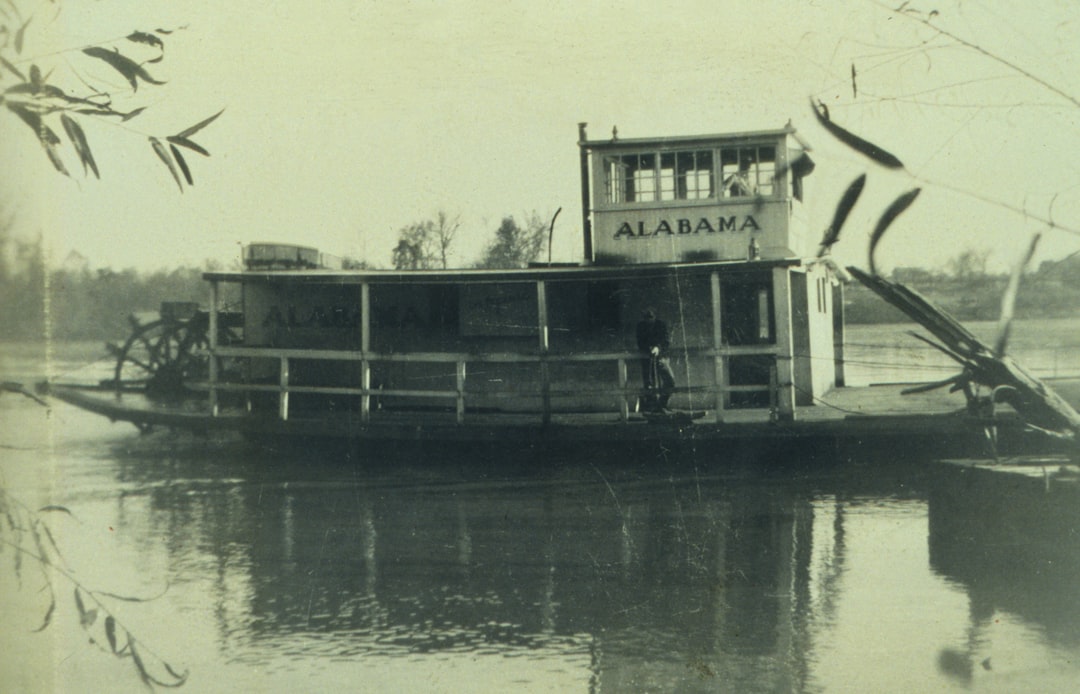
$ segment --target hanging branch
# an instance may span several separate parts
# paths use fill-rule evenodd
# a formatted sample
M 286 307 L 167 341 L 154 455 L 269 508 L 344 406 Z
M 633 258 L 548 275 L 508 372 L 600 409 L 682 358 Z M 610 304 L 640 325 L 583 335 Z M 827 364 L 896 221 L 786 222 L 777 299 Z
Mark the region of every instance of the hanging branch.
M 99 164 L 93 153 L 90 140 L 78 117 L 119 120 L 113 122 L 125 123 L 139 116 L 148 106 L 141 106 L 125 111 L 115 108 L 107 90 L 75 73 L 75 77 L 82 82 L 83 88 L 74 92 L 51 83 L 52 70 L 43 71 L 38 64 L 30 64 L 28 71 L 18 63 L 30 62 L 20 58 L 28 27 L 35 15 L 23 20 L 15 7 L 15 12 L 0 14 L 0 35 L 14 36 L 13 42 L 0 44 L 0 103 L 31 129 L 53 167 L 62 175 L 72 176 L 63 158 L 65 142 L 70 144 L 86 176 L 102 177 Z M 63 51 L 59 55 L 81 56 L 83 63 L 104 65 L 127 82 L 132 94 L 138 94 L 140 86 L 159 87 L 167 82 L 155 78 L 145 66 L 161 63 L 165 56 L 165 38 L 173 31 L 159 28 L 152 31 L 133 31 L 122 38 Z M 156 156 L 165 164 L 180 190 L 194 184 L 193 170 L 179 148 L 186 148 L 208 157 L 208 150 L 190 137 L 221 115 L 221 111 L 195 125 L 172 135 L 146 134 Z M 4 88 L 3 81 L 15 77 L 19 82 Z
M 53 576 L 60 576 L 72 587 L 72 601 L 81 629 L 87 634 L 90 644 L 120 659 L 130 657 L 141 680 L 149 686 L 156 685 L 169 688 L 181 687 L 187 680 L 188 672 L 178 670 L 136 638 L 132 631 L 117 618 L 105 603 L 105 598 L 138 603 L 156 599 L 161 595 L 145 598 L 126 596 L 89 588 L 79 581 L 68 566 L 50 528 L 42 516 L 49 513 L 61 513 L 74 517 L 69 509 L 59 505 L 50 505 L 34 510 L 17 500 L 0 487 L 0 510 L 7 524 L 0 523 L 0 543 L 14 549 L 13 569 L 21 587 L 23 556 L 34 561 L 44 582 L 42 590 L 48 592 L 49 600 L 40 625 L 33 632 L 42 632 L 50 627 L 60 604 Z M 165 675 L 151 670 L 164 670 Z M 137 643 L 142 649 L 142 653 L 136 648 Z

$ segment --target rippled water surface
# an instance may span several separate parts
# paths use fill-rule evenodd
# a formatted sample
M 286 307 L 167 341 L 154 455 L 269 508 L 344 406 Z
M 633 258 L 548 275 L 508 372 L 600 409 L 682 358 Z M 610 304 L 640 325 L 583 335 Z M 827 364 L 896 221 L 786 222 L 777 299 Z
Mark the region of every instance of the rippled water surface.
M 170 680 L 165 664 L 189 674 L 182 691 L 1072 691 L 1080 675 L 1080 545 L 1076 532 L 1076 504 L 1025 489 L 975 488 L 890 452 L 853 461 L 814 456 L 728 467 L 722 451 L 688 462 L 652 449 L 559 458 L 483 451 L 268 450 L 234 439 L 206 439 L 163 431 L 145 435 L 60 404 L 47 411 L 23 396 L 0 396 L 0 470 L 13 523 L 0 518 L 0 606 L 4 615 L 0 656 L 5 691 L 145 691 L 133 657 L 112 657 L 106 617 L 119 650 L 132 638 L 147 674 Z M 0 369 L 4 379 L 44 370 L 36 351 L 7 348 Z M 58 352 L 52 370 L 74 367 L 85 356 L 70 348 Z M 53 556 L 57 569 L 44 573 L 32 554 Z

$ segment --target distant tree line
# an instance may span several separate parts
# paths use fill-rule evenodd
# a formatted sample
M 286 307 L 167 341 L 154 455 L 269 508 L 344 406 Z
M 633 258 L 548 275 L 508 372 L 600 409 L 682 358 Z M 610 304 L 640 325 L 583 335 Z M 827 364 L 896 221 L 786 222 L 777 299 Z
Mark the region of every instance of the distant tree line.
M 12 239 L 0 232 L 0 340 L 41 340 L 48 336 L 60 340 L 115 340 L 123 338 L 132 331 L 128 318 L 133 313 L 156 311 L 164 300 L 207 302 L 209 289 L 200 277 L 205 268 L 188 267 L 144 273 L 133 270 L 89 269 L 85 263 L 54 269 L 47 268 L 41 239 L 27 240 Z
M 1000 314 L 1002 297 L 1009 279 L 1006 273 L 996 274 L 987 272 L 988 252 L 967 250 L 950 259 L 943 270 L 930 270 L 918 267 L 897 267 L 889 278 L 917 291 L 961 321 L 976 321 L 997 320 Z M 1038 269 L 1024 276 L 1017 299 L 1016 316 L 1023 318 L 1055 318 L 1080 316 L 1080 255 L 1072 255 L 1062 260 L 1042 262 Z M 870 323 L 907 322 L 906 317 L 896 309 L 886 304 L 866 288 L 854 282 L 845 287 L 845 316 L 848 323 Z
M 86 262 L 67 262 L 61 268 L 48 269 L 41 239 L 18 239 L 10 236 L 10 224 L 0 224 L 0 340 L 41 340 L 48 334 L 58 340 L 118 340 L 130 333 L 129 315 L 157 311 L 162 301 L 190 301 L 205 305 L 209 296 L 201 273 L 216 266 L 210 261 L 200 268 L 186 267 L 145 273 L 134 270 L 90 269 Z M 1000 300 L 1008 280 L 1007 275 L 987 273 L 978 253 L 956 257 L 941 272 L 914 267 L 894 269 L 890 277 L 914 289 L 962 321 L 998 319 Z M 1018 299 L 1017 314 L 1023 318 L 1080 317 L 1080 254 L 1058 261 L 1045 263 L 1024 277 Z M 522 226 L 509 216 L 501 221 L 494 238 L 474 267 L 500 268 L 521 267 L 538 256 L 547 233 L 541 218 L 531 214 Z M 845 287 L 845 316 L 849 323 L 905 322 L 905 317 L 856 282 Z M 442 268 L 441 256 L 431 256 L 411 268 Z M 362 261 L 352 261 L 352 267 L 367 267 Z
M 119 340 L 131 333 L 130 315 L 157 311 L 162 301 L 190 301 L 206 305 L 209 291 L 201 276 L 205 270 L 218 268 L 208 261 L 203 267 L 184 267 L 147 273 L 130 269 L 92 269 L 84 259 L 74 258 L 53 269 L 46 262 L 42 238 L 26 239 L 13 236 L 14 217 L 9 215 L 0 221 L 0 340 L 42 340 L 48 335 L 57 340 Z M 448 255 L 461 225 L 459 217 L 440 212 L 433 218 L 402 227 L 391 259 L 395 269 L 430 270 L 451 267 Z M 491 268 L 523 267 L 538 258 L 547 240 L 547 226 L 535 211 L 518 223 L 512 216 L 504 217 L 474 267 Z M 348 258 L 345 263 L 346 268 L 361 269 L 376 266 L 361 259 Z

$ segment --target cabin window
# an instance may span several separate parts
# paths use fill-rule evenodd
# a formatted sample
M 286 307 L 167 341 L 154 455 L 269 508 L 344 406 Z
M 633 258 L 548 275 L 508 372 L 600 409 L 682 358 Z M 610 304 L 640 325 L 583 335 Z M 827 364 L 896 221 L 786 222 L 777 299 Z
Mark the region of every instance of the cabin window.
M 535 283 L 515 283 L 469 284 L 461 286 L 459 318 L 462 337 L 506 337 L 535 336 L 539 330 L 539 320 L 536 289 Z
M 547 306 L 551 348 L 557 351 L 588 348 L 591 344 L 597 348 L 610 347 L 622 325 L 623 293 L 618 282 L 610 281 L 583 282 L 579 281 L 550 281 L 547 285 Z
M 722 288 L 723 302 L 723 314 L 722 319 L 723 341 L 729 345 L 769 344 L 775 340 L 775 322 L 773 318 L 771 286 L 766 282 L 738 283 L 724 283 Z
M 722 197 L 729 198 L 773 194 L 774 184 L 776 151 L 774 146 L 744 146 L 740 147 L 725 147 L 720 150 L 722 190 Z
M 372 346 L 377 351 L 399 351 L 403 349 L 424 350 L 436 350 L 459 336 L 458 288 L 454 286 L 413 284 L 407 285 L 379 284 L 373 286 L 371 292 L 371 314 Z

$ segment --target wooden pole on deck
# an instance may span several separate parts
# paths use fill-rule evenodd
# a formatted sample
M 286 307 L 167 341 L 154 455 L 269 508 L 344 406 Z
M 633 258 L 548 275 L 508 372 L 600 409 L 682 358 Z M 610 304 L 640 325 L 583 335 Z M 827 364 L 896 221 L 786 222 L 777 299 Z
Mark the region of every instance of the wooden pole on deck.
M 208 334 L 209 350 L 209 403 L 211 416 L 217 417 L 219 409 L 217 388 L 218 372 L 218 363 L 216 353 L 218 346 L 218 318 L 219 284 L 218 280 L 210 280 L 210 297 Z
M 551 422 L 551 403 L 549 363 L 547 359 L 549 350 L 549 332 L 546 293 L 546 284 L 544 280 L 539 280 L 536 285 L 537 295 L 539 338 L 539 349 L 541 357 L 540 368 L 542 403 L 542 421 L 545 425 Z
M 726 383 L 724 364 L 724 359 L 721 355 L 723 341 L 722 336 L 722 297 L 719 273 L 715 270 L 710 276 L 713 324 L 714 376 L 714 414 L 716 423 L 721 423 L 723 419 L 724 400 Z
M 361 284 L 360 300 L 361 308 L 361 385 L 363 392 L 361 399 L 361 422 L 366 423 L 370 422 L 371 406 L 371 383 L 370 362 L 367 357 L 370 352 L 370 329 L 371 325 L 370 316 L 370 284 L 365 282 Z
M 772 268 L 772 279 L 776 332 L 775 339 L 777 347 L 776 364 L 776 373 L 777 381 L 775 390 L 777 399 L 776 407 L 778 419 L 790 421 L 794 419 L 795 411 L 793 372 L 793 350 L 791 288 L 790 272 L 789 268 L 783 266 Z

